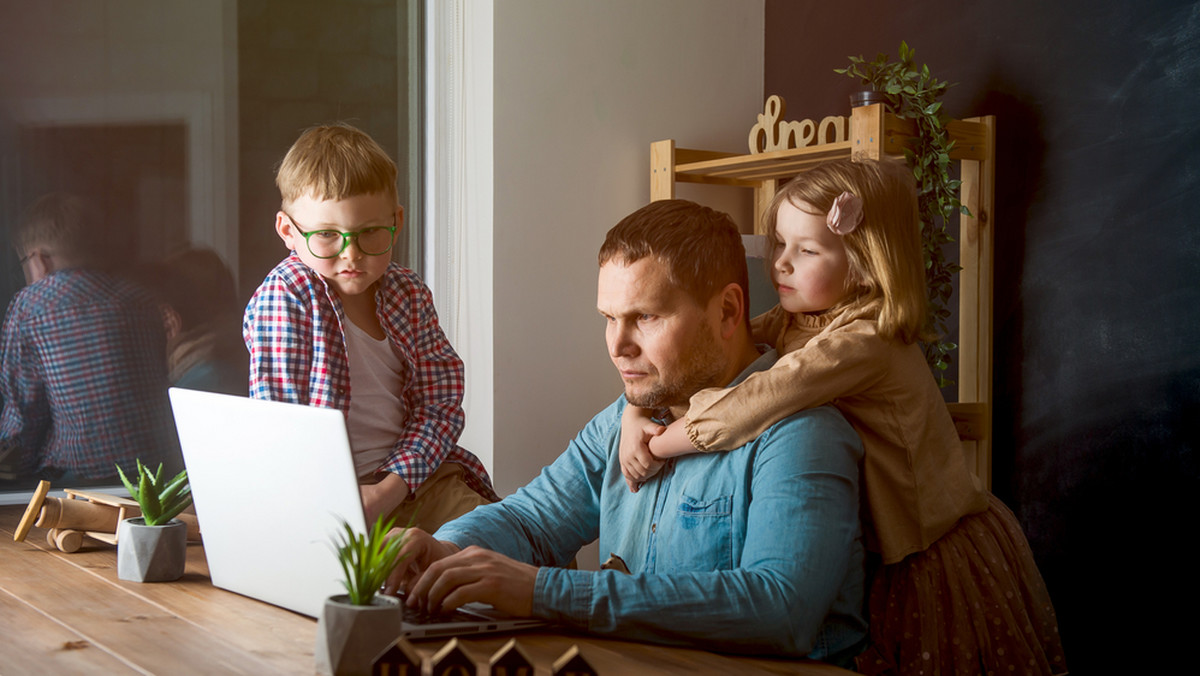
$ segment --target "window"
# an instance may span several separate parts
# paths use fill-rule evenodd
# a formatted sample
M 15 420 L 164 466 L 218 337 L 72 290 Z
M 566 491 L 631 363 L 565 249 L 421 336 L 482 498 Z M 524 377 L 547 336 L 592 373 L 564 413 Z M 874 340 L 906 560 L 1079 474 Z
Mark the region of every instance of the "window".
M 0 233 L 7 242 L 24 209 L 42 194 L 77 194 L 93 206 L 113 268 L 123 273 L 187 247 L 209 248 L 219 255 L 235 279 L 238 296 L 243 304 L 270 268 L 286 253 L 273 228 L 279 197 L 273 181 L 274 168 L 300 131 L 314 124 L 343 120 L 366 130 L 398 161 L 400 201 L 406 206 L 407 224 L 393 258 L 420 273 L 422 258 L 421 151 L 423 3 L 419 0 L 262 0 L 258 2 L 196 2 L 188 0 L 70 0 L 58 3 L 0 3 Z M 21 266 L 10 244 L 0 250 L 0 301 L 5 307 L 24 284 Z M 0 456 L 0 500 L 22 502 L 37 478 L 15 474 Z

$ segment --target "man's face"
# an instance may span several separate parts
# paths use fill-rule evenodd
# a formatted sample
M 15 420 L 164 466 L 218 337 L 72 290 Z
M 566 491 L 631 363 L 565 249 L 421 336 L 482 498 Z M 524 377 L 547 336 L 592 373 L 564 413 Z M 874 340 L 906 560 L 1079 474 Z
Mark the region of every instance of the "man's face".
M 280 237 L 288 247 L 296 251 L 301 260 L 324 278 L 344 300 L 370 291 L 387 270 L 391 254 L 370 255 L 363 253 L 356 240 L 347 244 L 341 253 L 331 258 L 319 258 L 311 252 L 303 232 L 330 231 L 362 233 L 371 228 L 397 226 L 396 232 L 390 235 L 393 244 L 403 225 L 403 209 L 395 205 L 391 196 L 384 193 L 358 195 L 340 200 L 318 200 L 306 195 L 297 199 L 277 215 L 276 229 Z M 332 237 L 340 247 L 341 239 L 335 235 Z M 321 233 L 311 237 L 323 237 Z
M 607 321 L 606 338 L 610 356 L 624 383 L 626 398 L 633 405 L 649 408 L 684 406 L 692 394 L 702 388 L 718 386 L 726 365 L 726 357 L 718 339 L 720 319 L 720 301 L 709 302 L 709 307 L 701 307 L 687 293 L 670 282 L 665 265 L 651 256 L 627 265 L 623 260 L 612 260 L 600 267 L 597 308 Z

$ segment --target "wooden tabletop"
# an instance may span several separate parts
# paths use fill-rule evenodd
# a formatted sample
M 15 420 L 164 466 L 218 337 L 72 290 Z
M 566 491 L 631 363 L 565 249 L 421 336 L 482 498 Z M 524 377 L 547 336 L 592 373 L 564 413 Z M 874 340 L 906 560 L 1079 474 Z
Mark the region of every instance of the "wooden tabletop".
M 316 620 L 217 588 L 211 585 L 202 546 L 189 543 L 186 573 L 180 580 L 168 583 L 135 583 L 117 579 L 115 547 L 86 538 L 83 549 L 69 555 L 47 545 L 45 530 L 34 528 L 23 543 L 14 542 L 13 535 L 24 508 L 20 506 L 0 506 L 0 675 L 9 676 L 23 674 L 313 674 Z M 492 654 L 515 636 L 541 675 L 549 675 L 553 662 L 574 645 L 600 674 L 846 674 L 851 673 L 815 662 L 734 657 L 707 652 L 588 637 L 567 632 L 536 631 L 462 639 L 465 652 L 485 667 Z M 445 640 L 414 642 L 429 673 L 429 661 Z

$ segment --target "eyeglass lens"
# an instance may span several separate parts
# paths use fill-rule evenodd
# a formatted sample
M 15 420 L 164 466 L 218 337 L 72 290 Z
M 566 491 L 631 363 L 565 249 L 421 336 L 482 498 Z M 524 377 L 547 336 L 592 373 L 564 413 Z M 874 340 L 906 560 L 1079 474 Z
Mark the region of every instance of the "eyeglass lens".
M 374 226 L 355 232 L 344 233 L 336 230 L 322 230 L 312 232 L 307 238 L 308 245 L 311 253 L 319 257 L 333 257 L 339 255 L 349 243 L 352 238 L 362 253 L 370 255 L 378 255 L 387 252 L 392 245 L 391 228 L 383 226 Z

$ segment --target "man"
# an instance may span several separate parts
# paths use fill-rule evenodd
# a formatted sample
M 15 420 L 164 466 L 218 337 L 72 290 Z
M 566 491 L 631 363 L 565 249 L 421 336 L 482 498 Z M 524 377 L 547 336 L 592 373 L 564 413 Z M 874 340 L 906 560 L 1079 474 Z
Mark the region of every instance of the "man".
M 703 388 L 725 386 L 773 364 L 775 353 L 758 354 L 747 327 L 745 256 L 737 229 L 727 216 L 684 200 L 652 202 L 611 229 L 599 255 L 598 308 L 605 321 L 609 353 L 624 382 L 626 394 L 592 419 L 564 453 L 534 481 L 498 504 L 484 506 L 442 527 L 433 537 L 414 529 L 404 549 L 413 556 L 389 580 L 388 588 L 407 587 L 409 605 L 438 608 L 480 600 L 513 614 L 538 616 L 598 634 L 733 652 L 803 656 L 847 664 L 866 634 L 862 617 L 863 559 L 858 513 L 858 469 L 862 446 L 847 422 L 830 406 L 803 412 L 779 422 L 750 444 L 728 453 L 690 455 L 669 462 L 636 493 L 628 491 L 617 457 L 621 417 L 626 402 L 660 410 L 664 420 L 686 410 L 690 395 Z M 587 571 L 559 568 L 597 536 L 602 550 L 629 568 Z

